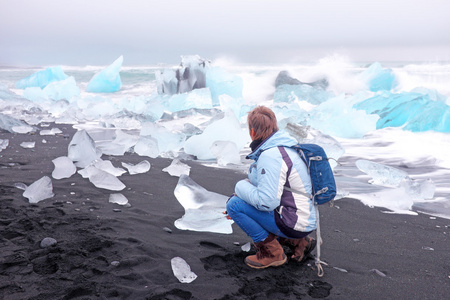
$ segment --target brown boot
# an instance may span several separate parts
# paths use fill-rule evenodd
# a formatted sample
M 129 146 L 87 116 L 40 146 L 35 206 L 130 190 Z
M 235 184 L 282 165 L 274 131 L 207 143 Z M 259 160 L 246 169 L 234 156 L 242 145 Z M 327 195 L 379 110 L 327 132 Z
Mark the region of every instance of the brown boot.
M 299 262 L 303 262 L 315 247 L 316 245 L 316 240 L 312 238 L 308 237 L 304 237 L 306 238 L 296 239 L 292 239 L 280 238 L 280 244 L 286 246 L 287 246 L 291 249 L 293 253 L 291 257 L 291 259 L 296 261 Z
M 283 249 L 276 238 L 276 236 L 270 233 L 268 237 L 263 241 L 254 244 L 256 248 L 257 254 L 246 257 L 245 262 L 250 267 L 258 269 L 266 268 L 270 266 L 278 266 L 282 265 L 287 261 L 287 257 L 284 253 Z

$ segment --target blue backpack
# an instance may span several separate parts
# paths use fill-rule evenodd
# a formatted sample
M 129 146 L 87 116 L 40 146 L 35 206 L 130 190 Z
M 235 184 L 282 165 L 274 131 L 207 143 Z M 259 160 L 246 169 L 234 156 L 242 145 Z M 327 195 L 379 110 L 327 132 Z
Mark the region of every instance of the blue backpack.
M 289 190 L 292 192 L 301 194 L 313 199 L 315 204 L 323 204 L 333 200 L 336 195 L 336 185 L 332 169 L 328 161 L 328 158 L 323 148 L 315 144 L 298 144 L 290 148 L 292 148 L 296 150 L 306 165 L 311 178 L 312 188 L 312 193 L 311 195 L 285 187 L 285 189 Z

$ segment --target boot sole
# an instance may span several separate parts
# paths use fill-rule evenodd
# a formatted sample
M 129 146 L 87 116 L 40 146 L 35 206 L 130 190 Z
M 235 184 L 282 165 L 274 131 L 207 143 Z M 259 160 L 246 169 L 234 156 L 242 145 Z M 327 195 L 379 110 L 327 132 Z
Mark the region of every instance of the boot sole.
M 250 264 L 246 261 L 245 260 L 246 265 L 252 268 L 257 269 L 263 269 L 269 267 L 275 267 L 280 266 L 286 263 L 287 261 L 287 257 L 284 257 L 284 259 L 280 261 L 276 261 L 271 263 L 272 264 L 258 266 Z
M 296 261 L 298 263 L 302 263 L 307 260 L 308 257 L 311 252 L 315 249 L 317 242 L 315 239 L 312 239 L 311 242 L 310 247 L 305 251 L 303 256 L 300 260 L 294 257 L 291 257 L 291 260 Z

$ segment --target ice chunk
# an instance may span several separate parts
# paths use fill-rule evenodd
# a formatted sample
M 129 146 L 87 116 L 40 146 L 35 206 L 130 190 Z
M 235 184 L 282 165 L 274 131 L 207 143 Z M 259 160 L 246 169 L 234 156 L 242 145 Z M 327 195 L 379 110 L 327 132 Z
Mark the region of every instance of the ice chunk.
M 164 94 L 171 95 L 179 93 L 185 93 L 195 89 L 205 88 L 206 84 L 205 73 L 209 65 L 209 61 L 203 59 L 197 55 L 191 56 L 182 56 L 182 61 L 180 66 L 181 67 L 175 70 L 167 69 L 163 71 L 159 71 L 155 72 L 158 94 Z
M 103 154 L 110 155 L 116 155 L 120 156 L 125 154 L 124 153 L 128 151 L 134 146 L 135 146 L 139 138 L 139 136 L 126 133 L 121 130 L 115 130 L 115 138 L 111 139 L 107 139 L 100 141 L 96 141 L 96 146 L 101 150 Z
M 431 179 L 423 180 L 414 180 L 408 177 L 407 180 L 405 180 L 401 182 L 401 186 L 403 186 L 412 199 L 416 201 L 422 201 L 428 199 L 432 199 L 434 196 L 435 191 L 436 187 L 434 183 Z
M 192 272 L 190 267 L 185 260 L 180 257 L 175 257 L 171 259 L 171 264 L 174 275 L 181 283 L 189 283 L 193 281 L 197 278 L 196 274 Z
M 250 242 L 248 242 L 242 246 L 241 249 L 241 250 L 245 252 L 249 252 L 251 248 L 251 246 Z
M 13 117 L 0 113 L 0 129 L 3 129 L 8 131 L 12 133 L 16 132 L 17 133 L 27 133 L 33 131 L 35 131 L 35 129 L 24 122 Z
M 175 221 L 175 225 L 178 229 L 228 234 L 232 234 L 232 221 L 227 219 L 223 214 L 228 197 L 220 194 L 208 191 L 192 180 L 189 176 L 181 175 L 174 191 L 175 196 L 185 210 L 185 215 L 181 218 Z
M 108 173 L 117 177 L 118 176 L 120 176 L 126 172 L 126 170 L 119 168 L 114 167 L 111 161 L 98 159 L 94 163 L 93 161 L 93 166 Z
M 299 80 L 295 78 L 291 77 L 288 71 L 280 71 L 275 81 L 275 87 L 278 87 L 285 84 L 290 85 L 300 85 L 304 84 L 323 89 L 327 88 L 329 84 L 327 79 L 326 78 L 322 78 L 316 81 L 310 83 L 302 82 Z
M 62 131 L 58 128 L 53 128 L 49 130 L 42 130 L 40 131 L 40 135 L 54 135 L 62 133 Z
M 146 160 L 144 160 L 139 163 L 135 165 L 122 162 L 122 166 L 126 168 L 128 171 L 130 175 L 138 174 L 147 172 L 150 170 L 151 166 L 151 164 Z
M 76 167 L 73 163 L 73 162 L 69 157 L 65 156 L 62 156 L 52 160 L 53 163 L 55 167 L 52 173 L 52 177 L 55 179 L 70 178 L 76 171 Z
M 224 69 L 220 67 L 212 67 L 207 70 L 206 77 L 206 87 L 210 88 L 213 106 L 217 106 L 221 104 L 220 103 L 219 96 L 225 94 L 230 96 L 234 98 L 242 98 L 243 82 L 242 78 L 236 75 L 229 73 Z
M 52 82 L 46 86 L 43 90 L 46 95 L 51 99 L 55 100 L 59 100 L 64 99 L 69 100 L 73 97 L 80 96 L 80 88 L 76 84 L 76 82 L 73 76 L 71 76 L 66 79 L 60 81 Z
M 86 88 L 86 92 L 104 93 L 118 92 L 122 87 L 122 83 L 120 75 L 120 71 L 123 61 L 123 56 L 121 56 L 110 65 L 103 70 L 93 76 L 93 77 L 88 84 Z
M 240 156 L 240 152 L 235 143 L 231 141 L 215 141 L 210 148 L 212 153 L 216 156 L 217 162 L 219 166 L 225 166 L 229 164 L 240 164 L 241 162 Z
M 111 190 L 118 191 L 123 190 L 126 186 L 118 179 L 113 175 L 109 173 L 99 169 L 93 166 L 89 166 L 77 172 L 84 178 L 88 178 L 90 182 L 94 184 L 96 187 Z
M 15 187 L 22 190 L 26 190 L 27 186 L 28 187 L 26 184 L 20 182 L 16 183 L 14 183 L 14 187 Z
M 185 134 L 181 132 L 173 131 L 169 130 L 163 126 L 153 123 L 148 122 L 144 124 L 143 123 L 140 134 L 141 136 L 150 137 L 156 139 L 158 147 L 159 153 L 162 154 L 171 153 L 175 153 L 179 151 L 183 146 L 184 142 L 186 138 Z
M 26 126 L 14 126 L 12 127 L 12 131 L 16 133 L 25 134 L 33 131 L 33 127 L 25 125 Z
M 77 167 L 83 168 L 89 165 L 94 161 L 100 158 L 102 154 L 100 150 L 95 147 L 95 143 L 94 141 L 85 130 L 78 130 L 74 135 L 68 147 L 68 157 L 74 162 Z
M 202 134 L 193 136 L 186 141 L 184 145 L 184 151 L 188 154 L 195 155 L 197 158 L 202 160 L 215 159 L 216 157 L 211 151 L 211 147 L 215 141 L 229 141 L 234 142 L 240 151 L 250 139 L 247 129 L 242 129 L 239 122 L 233 112 L 228 111 L 223 119 L 218 120 L 207 126 Z
M 0 139 L 0 152 L 8 147 L 9 143 L 9 139 Z
M 119 193 L 114 193 L 116 194 L 110 194 L 109 201 L 109 203 L 113 203 L 121 205 L 126 205 L 128 204 L 128 200 L 123 194 Z
M 147 156 L 153 158 L 159 157 L 159 153 L 158 142 L 155 138 L 151 137 L 140 136 L 139 139 L 134 147 L 134 152 L 141 156 Z
M 407 173 L 403 171 L 396 168 L 385 165 L 367 160 L 357 160 L 355 164 L 358 168 L 358 169 L 372 177 L 371 183 L 379 185 L 389 186 L 396 187 L 400 186 L 401 182 L 405 179 L 409 177 Z
M 34 148 L 35 146 L 35 142 L 23 142 L 19 145 L 22 147 L 28 149 Z
M 36 181 L 26 188 L 23 194 L 24 197 L 28 198 L 30 203 L 37 203 L 43 200 L 50 198 L 54 196 L 52 183 L 51 179 L 47 176 L 45 176 L 40 179 Z
M 52 82 L 57 81 L 63 80 L 69 77 L 65 74 L 60 66 L 54 67 L 49 67 L 44 70 L 39 71 L 33 74 L 26 78 L 20 80 L 16 82 L 16 88 L 23 89 L 30 87 L 38 87 L 42 89 Z
M 315 105 L 325 102 L 334 95 L 333 93 L 327 91 L 320 88 L 316 88 L 312 86 L 307 84 L 295 85 L 289 85 L 285 84 L 278 87 L 277 88 L 273 96 L 274 102 L 292 102 L 296 100 L 305 101 Z
M 182 163 L 179 159 L 173 159 L 170 165 L 170 166 L 167 167 L 161 170 L 164 172 L 168 172 L 171 176 L 175 176 L 180 177 L 181 175 L 185 175 L 188 176 L 190 172 L 190 168 L 192 168 L 186 164 Z
M 210 89 L 206 88 L 198 89 L 193 90 L 188 93 L 178 94 L 173 95 L 164 102 L 165 106 L 169 111 L 174 112 L 195 108 L 200 109 L 210 109 L 213 107 L 212 102 Z
M 248 111 L 251 111 L 249 110 L 243 110 L 242 107 L 244 106 L 245 100 L 242 98 L 234 98 L 228 95 L 224 94 L 219 96 L 219 100 L 221 109 L 224 111 L 229 111 L 229 110 L 233 111 L 236 117 L 240 120 L 242 116 L 247 115 Z
M 384 90 L 389 90 L 393 89 L 397 85 L 396 78 L 394 72 L 390 69 L 383 69 L 379 62 L 375 62 L 360 75 L 363 80 L 367 82 L 370 90 L 374 92 Z

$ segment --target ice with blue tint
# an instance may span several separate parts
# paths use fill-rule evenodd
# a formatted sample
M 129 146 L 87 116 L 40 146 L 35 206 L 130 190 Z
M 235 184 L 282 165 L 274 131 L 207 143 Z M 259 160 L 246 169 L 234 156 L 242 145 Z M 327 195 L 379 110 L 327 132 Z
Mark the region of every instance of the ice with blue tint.
M 174 223 L 177 228 L 183 230 L 187 230 L 228 234 L 232 234 L 232 225 L 233 221 L 227 219 L 223 212 L 225 211 L 227 196 L 206 190 L 205 188 L 199 185 L 188 176 L 186 175 L 181 175 L 174 191 L 175 196 L 179 202 L 185 209 L 185 214 Z
M 8 131 L 12 133 L 16 132 L 20 134 L 19 129 L 22 128 L 26 129 L 26 133 L 31 132 L 36 130 L 35 128 L 30 126 L 23 121 L 2 113 L 0 113 L 0 129 L 2 129 Z
M 27 187 L 26 188 L 23 194 L 24 197 L 29 199 L 29 203 L 37 203 L 41 201 L 50 198 L 54 197 L 52 181 L 51 180 L 48 176 L 44 176 Z
M 147 156 L 151 158 L 155 158 L 159 156 L 160 152 L 158 146 L 158 140 L 152 137 L 142 136 L 140 136 L 137 142 L 134 147 L 134 152 L 139 155 L 142 156 Z
M 240 152 L 235 143 L 231 141 L 214 141 L 210 149 L 213 154 L 216 158 L 217 162 L 219 166 L 225 166 L 229 164 L 241 164 Z
M 80 96 L 80 89 L 77 85 L 74 77 L 71 76 L 66 79 L 59 81 L 52 82 L 46 86 L 43 90 L 47 97 L 53 100 L 59 100 L 64 99 L 69 100 L 74 97 Z
M 190 109 L 194 108 L 203 109 L 210 109 L 214 106 L 212 104 L 211 93 L 209 88 L 203 88 L 199 89 L 195 89 L 187 93 L 175 94 L 171 96 L 163 96 L 164 105 L 168 111 L 172 112 L 176 112 Z
M 248 108 L 244 105 L 246 101 L 242 98 L 235 98 L 230 96 L 226 94 L 223 94 L 219 96 L 220 108 L 224 111 L 233 111 L 238 120 L 241 120 L 241 118 L 245 117 L 251 109 L 246 109 Z
M 369 90 L 375 92 L 385 90 L 389 91 L 396 87 L 397 84 L 396 77 L 392 69 L 384 69 L 379 62 L 375 62 L 366 69 L 364 71 L 361 76 L 367 83 L 369 87 Z
M 224 69 L 220 67 L 212 67 L 207 70 L 206 77 L 206 86 L 210 89 L 211 93 L 212 101 L 213 106 L 217 106 L 221 104 L 220 103 L 219 96 L 224 94 L 230 96 L 234 98 L 242 98 L 243 84 L 242 78 L 238 76 L 228 72 Z
M 419 132 L 431 130 L 442 132 L 450 132 L 450 106 L 443 102 L 431 100 L 427 94 L 409 92 L 397 93 L 383 92 L 354 105 L 355 108 L 365 110 L 367 113 L 380 115 L 380 118 L 377 123 L 377 129 L 388 127 L 403 127 L 404 130 L 409 130 L 415 132 Z
M 140 136 L 143 137 L 151 137 L 157 141 L 158 148 L 160 155 L 168 156 L 176 154 L 183 146 L 185 141 L 186 137 L 184 133 L 170 130 L 161 125 L 149 122 L 143 124 L 141 129 Z
M 190 170 L 191 167 L 188 165 L 182 162 L 178 159 L 173 159 L 170 165 L 162 170 L 163 172 L 167 172 L 168 173 L 172 176 L 181 177 L 179 176 L 184 175 L 189 176 Z
M 305 101 L 315 105 L 322 103 L 326 101 L 333 96 L 333 93 L 307 84 L 293 85 L 284 84 L 277 87 L 274 96 L 274 102 L 292 102 L 296 100 Z
M 76 167 L 73 163 L 73 162 L 69 157 L 65 156 L 61 156 L 52 160 L 53 163 L 55 167 L 52 173 L 52 178 L 57 179 L 70 178 L 72 175 L 76 173 Z
M 214 122 L 205 128 L 202 134 L 195 135 L 186 140 L 184 147 L 184 152 L 196 156 L 198 159 L 203 160 L 216 159 L 216 156 L 211 151 L 211 147 L 215 141 L 229 141 L 234 142 L 240 151 L 250 139 L 248 131 L 246 128 L 241 128 L 240 122 L 237 119 L 233 112 L 228 111 L 223 118 Z
M 52 82 L 64 80 L 70 76 L 66 75 L 60 66 L 56 66 L 54 67 L 49 67 L 44 70 L 39 71 L 27 77 L 16 82 L 15 86 L 19 89 L 25 89 L 29 87 L 38 87 L 42 89 L 44 88 Z
M 386 165 L 367 160 L 360 159 L 355 162 L 358 169 L 372 177 L 370 182 L 377 185 L 381 185 L 385 186 L 396 187 L 400 186 L 401 182 L 409 177 L 407 173 L 399 169 Z
M 124 162 L 121 163 L 123 167 L 125 167 L 128 171 L 130 175 L 145 173 L 149 171 L 151 167 L 151 164 L 146 160 L 144 160 L 139 163 L 135 165 L 126 163 Z
M 94 75 L 87 85 L 86 90 L 87 92 L 102 93 L 111 93 L 119 91 L 122 87 L 122 83 L 120 75 L 120 70 L 122 66 L 123 60 L 123 56 L 121 56 L 117 59 L 110 65 L 98 73 Z
M 74 135 L 68 146 L 68 156 L 74 163 L 78 167 L 84 168 L 88 166 L 96 160 L 100 158 L 102 154 L 100 150 L 96 147 L 94 141 L 85 130 L 78 130 Z

